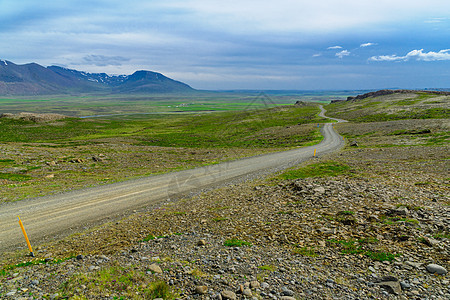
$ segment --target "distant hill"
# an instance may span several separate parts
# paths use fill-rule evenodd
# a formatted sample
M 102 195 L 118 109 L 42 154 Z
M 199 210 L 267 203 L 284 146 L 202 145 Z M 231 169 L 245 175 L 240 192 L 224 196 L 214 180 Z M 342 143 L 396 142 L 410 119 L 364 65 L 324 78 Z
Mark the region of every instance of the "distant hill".
M 159 73 L 148 71 L 137 71 L 131 75 L 125 75 L 111 76 L 104 73 L 89 73 L 55 66 L 45 67 L 32 63 L 21 65 L 17 65 L 9 61 L 0 60 L 0 95 L 33 95 L 62 94 L 82 92 L 84 93 L 97 92 L 126 93 L 159 93 L 182 92 L 195 91 L 189 85 L 169 78 Z
M 334 117 L 356 122 L 369 122 L 386 121 L 410 119 L 448 119 L 449 115 L 450 96 L 450 92 L 444 91 L 431 91 L 427 90 L 423 91 L 409 90 L 381 90 L 352 97 L 348 97 L 347 100 L 339 101 L 334 101 L 326 107 L 328 115 Z

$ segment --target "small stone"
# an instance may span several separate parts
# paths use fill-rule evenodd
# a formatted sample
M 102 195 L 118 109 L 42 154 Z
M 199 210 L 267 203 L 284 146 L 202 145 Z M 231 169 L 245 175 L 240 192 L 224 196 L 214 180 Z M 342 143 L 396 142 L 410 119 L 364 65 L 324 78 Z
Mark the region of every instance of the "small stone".
M 325 188 L 321 186 L 314 188 L 313 191 L 320 194 L 324 194 L 325 192 Z
M 439 265 L 435 264 L 430 264 L 426 266 L 427 271 L 431 273 L 437 273 L 439 275 L 445 275 L 447 272 L 447 270 L 443 267 Z
M 197 246 L 205 246 L 206 245 L 206 241 L 202 239 L 203 240 L 200 240 L 197 242 Z
M 242 293 L 244 296 L 250 297 L 252 296 L 252 292 L 250 288 L 245 288 Z
M 396 208 L 398 209 L 393 210 L 393 214 L 397 215 L 404 216 L 408 215 L 409 212 L 407 208 L 402 206 L 403 207 Z
M 79 255 L 77 255 L 76 259 L 79 260 L 81 260 L 85 258 L 85 256 L 81 254 Z
M 397 281 L 387 281 L 379 283 L 380 286 L 384 288 L 388 292 L 391 294 L 399 295 L 401 292 L 402 291 L 400 283 Z
M 153 264 L 149 266 L 149 271 L 153 273 L 159 273 L 159 274 L 163 273 L 161 268 L 156 264 Z
M 236 291 L 237 294 L 242 294 L 244 290 L 244 285 L 240 284 L 237 290 Z
M 196 294 L 206 294 L 208 290 L 208 287 L 206 286 L 196 286 L 195 291 Z
M 283 296 L 282 295 L 281 300 L 297 300 L 293 297 L 289 296 Z
M 261 283 L 261 286 L 259 286 L 263 289 L 268 289 L 269 288 L 269 284 L 265 282 Z
M 435 246 L 439 244 L 441 242 L 438 240 L 434 239 L 430 237 L 425 237 L 425 241 L 427 245 L 431 246 Z
M 290 297 L 294 296 L 294 292 L 285 287 L 283 287 L 282 290 L 281 295 L 284 296 L 292 296 Z
M 405 264 L 413 267 L 418 268 L 422 265 L 422 263 L 418 263 L 410 261 L 406 261 Z
M 100 269 L 100 267 L 96 266 L 90 266 L 89 269 L 89 271 L 94 271 Z
M 250 282 L 250 287 L 253 289 L 260 288 L 261 286 L 261 284 L 257 281 L 255 280 Z
M 409 290 L 411 287 L 412 286 L 408 283 L 404 281 L 400 282 L 400 283 L 402 290 Z
M 5 295 L 8 296 L 12 296 L 16 294 L 16 292 L 14 291 L 10 291 L 12 292 L 9 292 Z
M 395 281 L 399 281 L 397 280 L 399 279 L 394 276 L 384 276 L 380 278 L 379 281 L 380 282 Z
M 235 300 L 236 300 L 236 294 L 234 292 L 227 290 L 225 290 L 221 292 L 221 295 L 222 299 Z
M 31 283 L 33 285 L 39 285 L 39 280 L 32 280 Z

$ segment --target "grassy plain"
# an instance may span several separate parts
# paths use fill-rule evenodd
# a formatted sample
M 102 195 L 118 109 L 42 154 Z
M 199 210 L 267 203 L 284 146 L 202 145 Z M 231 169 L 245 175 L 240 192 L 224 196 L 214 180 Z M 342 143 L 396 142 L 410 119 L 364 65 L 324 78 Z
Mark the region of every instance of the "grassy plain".
M 92 116 L 97 115 L 167 113 L 181 112 L 238 111 L 282 105 L 293 104 L 297 101 L 320 102 L 326 102 L 330 99 L 343 99 L 347 96 L 355 94 L 355 92 L 329 92 L 269 91 L 265 92 L 253 91 L 242 91 L 214 92 L 200 91 L 187 94 L 174 94 L 128 95 L 124 94 L 110 95 L 74 95 L 14 97 L 0 97 L 0 113 L 6 112 L 11 113 L 27 112 L 40 113 L 56 113 L 74 117 Z
M 154 113 L 137 113 L 142 107 L 133 105 L 142 100 L 134 99 L 128 115 L 124 110 L 108 110 L 104 106 L 101 111 L 81 111 L 82 102 L 70 102 L 70 111 L 74 114 L 103 113 L 109 116 L 88 118 L 69 118 L 47 122 L 38 122 L 5 118 L 0 118 L 1 133 L 0 138 L 0 202 L 13 201 L 101 184 L 122 181 L 127 179 L 206 165 L 253 155 L 282 150 L 317 143 L 322 139 L 314 123 L 326 121 L 317 116 L 319 110 L 317 105 L 281 105 L 285 96 L 269 98 L 262 95 L 255 98 L 240 100 L 235 96 L 228 103 L 215 100 L 214 112 L 199 111 L 187 113 L 168 112 Z M 59 105 L 59 98 L 53 98 L 51 102 L 39 98 L 29 106 L 26 99 L 15 100 L 22 103 L 22 109 L 27 111 L 50 112 Z M 201 102 L 179 106 L 176 98 L 166 103 L 160 102 L 152 103 L 154 110 L 178 105 L 177 110 L 200 110 Z M 204 105 L 209 110 L 213 108 L 212 102 Z M 114 105 L 121 104 L 108 99 Z M 98 101 L 91 97 L 89 101 Z

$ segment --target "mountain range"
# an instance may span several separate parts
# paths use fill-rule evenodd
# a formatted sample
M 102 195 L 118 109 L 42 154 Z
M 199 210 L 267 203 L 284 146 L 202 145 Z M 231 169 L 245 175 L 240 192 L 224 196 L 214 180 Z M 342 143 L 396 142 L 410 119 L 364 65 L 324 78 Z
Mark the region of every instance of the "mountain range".
M 156 72 L 140 70 L 130 75 L 118 75 L 112 76 L 105 73 L 91 73 L 55 66 L 44 67 L 35 63 L 20 65 L 15 64 L 9 61 L 0 60 L 0 95 L 41 95 L 60 94 L 83 93 L 94 93 L 98 92 L 109 93 L 162 93 L 185 92 L 196 91 L 188 85 L 179 81 L 174 80 Z

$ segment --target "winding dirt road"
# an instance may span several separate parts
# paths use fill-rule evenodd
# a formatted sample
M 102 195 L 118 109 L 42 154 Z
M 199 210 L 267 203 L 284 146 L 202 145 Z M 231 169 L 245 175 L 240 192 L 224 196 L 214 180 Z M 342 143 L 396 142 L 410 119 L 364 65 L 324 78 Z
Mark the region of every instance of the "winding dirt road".
M 10 251 L 20 248 L 27 248 L 16 216 L 20 215 L 32 244 L 35 244 L 66 236 L 87 226 L 103 223 L 107 221 L 127 214 L 136 209 L 149 209 L 178 196 L 184 195 L 238 180 L 254 177 L 266 172 L 271 172 L 287 168 L 311 158 L 316 148 L 319 155 L 337 150 L 344 145 L 343 139 L 334 130 L 331 123 L 323 125 L 321 131 L 324 137 L 320 144 L 313 146 L 300 148 L 293 150 L 257 156 L 200 168 L 165 174 L 77 191 L 51 196 L 30 199 L 17 202 L 2 204 L 0 208 L 0 251 Z M 321 117 L 325 111 L 321 106 Z

